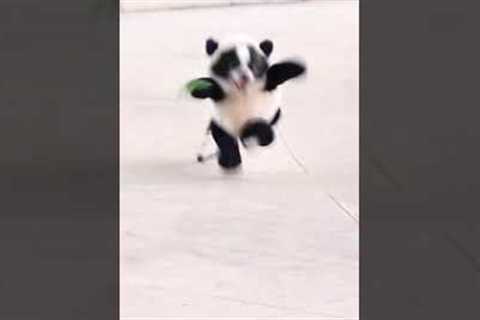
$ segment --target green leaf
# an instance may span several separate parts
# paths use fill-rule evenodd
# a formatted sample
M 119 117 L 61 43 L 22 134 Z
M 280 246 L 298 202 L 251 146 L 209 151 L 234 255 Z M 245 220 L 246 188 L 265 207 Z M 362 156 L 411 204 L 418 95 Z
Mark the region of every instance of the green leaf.
M 196 90 L 204 90 L 210 88 L 212 85 L 212 83 L 208 81 L 200 79 L 196 79 L 187 83 L 186 87 L 189 92 L 192 92 Z

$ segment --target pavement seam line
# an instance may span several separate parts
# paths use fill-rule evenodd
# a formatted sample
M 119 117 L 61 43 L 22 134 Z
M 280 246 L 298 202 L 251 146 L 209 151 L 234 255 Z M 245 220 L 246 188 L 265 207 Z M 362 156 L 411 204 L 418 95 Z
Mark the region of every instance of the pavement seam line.
M 296 164 L 300 167 L 304 174 L 311 177 L 309 170 L 306 167 L 303 163 L 295 154 L 287 142 L 284 136 L 281 131 L 282 130 L 278 130 L 281 139 L 284 146 L 289 154 Z M 356 223 L 358 224 L 359 222 L 358 218 L 344 205 L 339 201 L 331 194 L 327 192 L 324 188 L 322 188 L 324 193 L 329 197 L 342 212 L 350 218 Z

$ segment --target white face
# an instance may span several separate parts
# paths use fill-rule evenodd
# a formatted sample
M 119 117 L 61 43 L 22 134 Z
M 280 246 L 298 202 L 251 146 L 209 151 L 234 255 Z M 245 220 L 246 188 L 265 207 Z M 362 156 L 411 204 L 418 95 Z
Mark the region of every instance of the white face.
M 242 90 L 246 87 L 247 84 L 254 81 L 255 77 L 252 71 L 249 67 L 250 55 L 249 51 L 246 45 L 236 46 L 236 52 L 240 62 L 239 66 L 235 68 L 230 71 L 230 77 L 232 82 L 233 82 L 237 89 Z
M 261 81 L 267 69 L 268 65 L 267 59 L 261 51 L 252 44 L 246 43 L 240 43 L 220 49 L 212 59 L 211 67 L 211 71 L 214 76 L 220 79 L 230 87 L 235 90 L 241 91 L 245 90 L 248 85 L 256 81 Z

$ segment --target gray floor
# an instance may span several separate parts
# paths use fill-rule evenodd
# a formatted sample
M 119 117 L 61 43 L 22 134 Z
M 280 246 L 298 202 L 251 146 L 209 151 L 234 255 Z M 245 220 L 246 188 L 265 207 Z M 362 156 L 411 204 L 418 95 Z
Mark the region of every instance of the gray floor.
M 296 4 L 154 12 L 122 15 L 121 21 L 121 316 L 125 319 L 358 319 L 358 2 L 346 0 Z M 188 79 L 205 74 L 204 40 L 208 36 L 242 31 L 259 38 L 269 37 L 276 43 L 273 60 L 291 56 L 301 56 L 308 62 L 309 72 L 307 79 L 286 86 L 284 92 L 284 116 L 280 125 L 280 138 L 272 148 L 252 154 L 245 152 L 243 173 L 235 176 L 223 176 L 213 161 L 203 165 L 195 163 L 195 153 L 203 139 L 203 132 L 209 116 L 208 102 L 193 101 L 181 95 L 181 87 Z

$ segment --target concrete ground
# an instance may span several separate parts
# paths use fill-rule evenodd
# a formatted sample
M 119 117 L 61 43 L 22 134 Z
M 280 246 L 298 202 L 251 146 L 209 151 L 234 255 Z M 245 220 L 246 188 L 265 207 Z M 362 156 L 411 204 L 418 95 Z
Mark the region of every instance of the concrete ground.
M 123 320 L 158 319 L 358 319 L 358 1 L 322 1 L 298 4 L 203 9 L 127 14 L 121 16 L 121 117 L 120 121 L 121 153 L 121 315 Z M 301 55 L 307 62 L 310 71 L 305 79 L 285 86 L 283 116 L 279 128 L 280 138 L 273 147 L 251 154 L 245 152 L 243 173 L 233 176 L 224 176 L 213 161 L 205 164 L 195 163 L 195 156 L 209 117 L 208 102 L 193 101 L 181 94 L 181 86 L 191 78 L 205 75 L 204 41 L 206 37 L 227 34 L 231 32 L 244 32 L 261 39 L 270 38 L 276 43 L 272 60 Z

